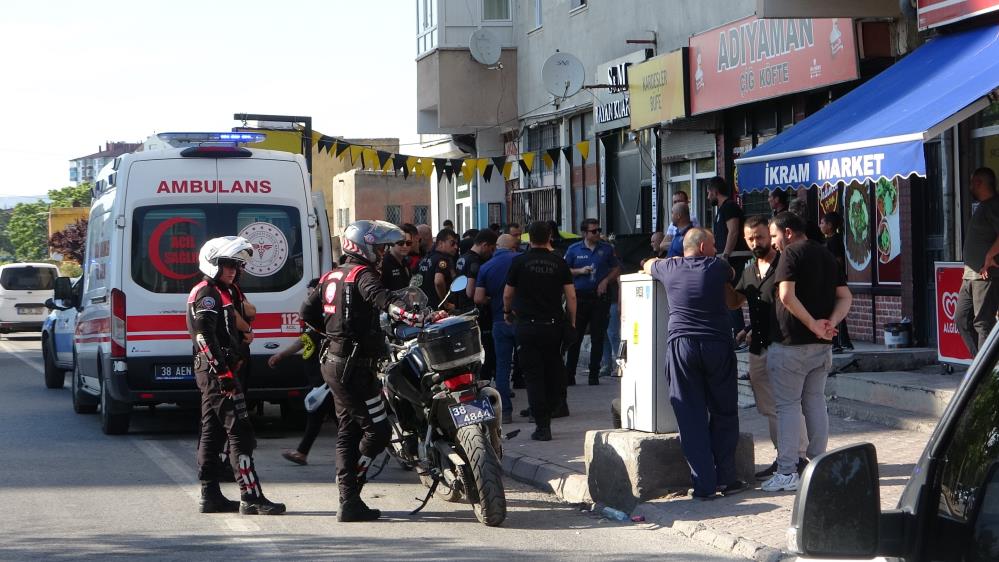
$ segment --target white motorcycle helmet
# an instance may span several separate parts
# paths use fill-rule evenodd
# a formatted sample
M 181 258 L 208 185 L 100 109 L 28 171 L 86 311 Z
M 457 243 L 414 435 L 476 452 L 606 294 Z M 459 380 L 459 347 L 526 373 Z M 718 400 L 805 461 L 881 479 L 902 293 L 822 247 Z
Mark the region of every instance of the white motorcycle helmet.
M 211 279 L 216 279 L 220 271 L 220 262 L 230 261 L 241 267 L 246 265 L 254 253 L 252 245 L 246 238 L 236 236 L 225 236 L 208 240 L 202 247 L 199 253 L 199 270 Z

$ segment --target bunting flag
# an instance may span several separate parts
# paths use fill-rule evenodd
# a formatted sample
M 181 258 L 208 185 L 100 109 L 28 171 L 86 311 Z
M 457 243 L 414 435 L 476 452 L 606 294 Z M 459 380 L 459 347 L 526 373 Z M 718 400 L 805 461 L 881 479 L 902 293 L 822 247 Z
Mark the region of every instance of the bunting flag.
M 560 148 L 566 160 L 571 166 L 572 162 L 572 147 L 570 146 Z
M 447 160 L 442 158 L 433 158 L 433 164 L 436 170 L 439 183 L 444 176 L 445 172 L 445 167 L 447 163 Z
M 513 162 L 508 161 L 503 164 L 502 169 L 502 175 L 506 181 L 510 179 L 512 172 L 513 166 Z
M 552 163 L 552 169 L 558 169 L 560 162 L 560 154 L 562 149 L 557 147 L 555 148 L 551 148 L 546 150 L 546 154 L 548 155 L 549 159 Z
M 411 156 L 408 157 L 404 155 L 397 154 L 393 156 L 393 163 L 396 174 L 401 168 L 403 171 L 404 179 L 408 179 L 411 170 L 415 164 L 416 158 Z
M 376 151 L 376 156 L 379 163 L 379 168 L 384 169 L 389 161 L 392 155 L 390 153 L 382 151 Z
M 399 171 L 394 165 L 394 159 L 389 157 L 385 159 L 385 164 L 381 166 L 381 171 L 386 172 Z M 387 155 L 390 156 L 392 155 Z
M 358 159 L 362 158 L 363 148 L 359 146 L 349 145 L 349 158 L 350 166 L 356 165 Z
M 467 182 L 473 181 L 477 170 L 478 170 L 478 159 L 474 158 L 467 158 L 464 162 L 462 167 L 463 171 L 463 176 L 464 174 Z
M 456 176 L 462 173 L 462 167 L 464 163 L 464 159 L 457 158 L 455 159 L 449 159 L 451 166 L 452 173 Z M 452 176 L 448 176 L 449 181 Z
M 491 159 L 493 163 L 497 170 L 502 170 L 507 160 L 507 158 L 505 155 L 503 156 L 492 157 Z
M 583 141 L 576 143 L 576 147 L 580 154 L 584 162 L 587 160 L 589 155 L 590 141 Z
M 344 152 L 347 151 L 350 146 L 348 143 L 337 142 L 334 146 L 334 154 L 337 158 L 341 158 Z
M 379 161 L 377 153 L 375 149 L 371 148 L 364 148 L 362 154 L 363 164 L 362 169 L 370 169 L 375 170 L 380 168 L 376 165 Z
M 480 168 L 480 172 L 485 182 L 489 182 L 494 169 L 494 165 L 492 163 L 488 163 L 488 159 L 482 159 L 487 162 L 484 168 Z
M 549 153 L 546 151 L 541 154 L 543 163 L 548 170 L 554 170 L 555 166 L 555 162 Z
M 520 154 L 520 162 L 525 171 L 528 175 L 533 169 L 534 164 L 534 160 L 536 155 L 534 152 L 529 152 Z
M 426 177 L 430 177 L 435 167 L 435 160 L 430 158 L 424 157 L 421 162 L 422 170 L 422 174 Z M 438 169 L 438 175 L 441 176 L 442 167 Z
M 317 150 L 320 152 L 324 152 L 329 153 L 332 147 L 335 146 L 336 142 L 333 138 L 322 135 L 316 143 L 317 145 Z
M 483 159 L 478 159 L 477 164 L 477 168 L 480 175 L 482 175 L 487 182 L 489 180 L 485 176 L 486 169 L 491 166 L 488 158 L 481 158 Z

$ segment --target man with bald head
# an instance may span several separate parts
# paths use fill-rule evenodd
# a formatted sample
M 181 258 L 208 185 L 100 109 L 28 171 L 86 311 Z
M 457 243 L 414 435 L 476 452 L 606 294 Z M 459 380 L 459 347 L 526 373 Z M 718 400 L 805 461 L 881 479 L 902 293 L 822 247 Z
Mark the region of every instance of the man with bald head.
M 503 308 L 503 293 L 510 265 L 517 252 L 519 241 L 511 234 L 503 234 L 497 239 L 495 251 L 490 259 L 481 266 L 475 279 L 474 303 L 480 306 L 490 306 L 493 320 L 492 333 L 496 357 L 495 375 L 496 387 L 502 398 L 502 423 L 512 423 L 513 408 L 510 395 L 510 378 L 515 341 L 514 327 L 504 321 Z
M 430 226 L 426 224 L 416 225 L 419 236 L 419 251 L 421 256 L 424 256 L 431 251 L 433 244 L 433 232 Z
M 683 257 L 649 260 L 642 268 L 665 286 L 669 307 L 669 319 L 665 359 L 671 403 L 677 418 L 682 448 L 691 471 L 694 498 L 704 500 L 741 491 L 747 484 L 738 480 L 735 467 L 735 450 L 739 435 L 737 365 L 726 298 L 732 290 L 733 270 L 726 261 L 717 257 L 714 236 L 709 230 L 691 227 L 683 237 Z

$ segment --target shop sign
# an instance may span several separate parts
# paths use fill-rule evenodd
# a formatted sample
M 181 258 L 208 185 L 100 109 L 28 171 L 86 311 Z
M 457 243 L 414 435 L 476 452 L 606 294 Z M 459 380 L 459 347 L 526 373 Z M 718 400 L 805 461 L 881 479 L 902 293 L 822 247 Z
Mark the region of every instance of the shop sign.
M 630 125 L 633 130 L 659 125 L 687 115 L 685 79 L 685 64 L 686 49 L 681 49 L 676 51 L 655 57 L 643 63 L 632 65 L 628 70 L 628 90 L 630 97 L 631 118 Z
M 957 262 L 935 262 L 936 300 L 936 327 L 938 354 L 938 360 L 943 361 L 970 364 L 973 358 L 958 331 L 955 316 L 964 267 L 963 263 Z
M 917 0 L 917 11 L 918 27 L 920 31 L 935 27 L 949 24 L 991 12 L 999 10 L 999 0 Z
M 594 131 L 600 132 L 629 126 L 631 113 L 628 89 L 628 69 L 631 65 L 640 63 L 645 60 L 645 50 L 632 53 L 623 57 L 606 62 L 598 66 L 595 77 L 596 83 L 611 86 L 607 88 L 595 88 L 591 90 L 594 96 Z
M 859 75 L 853 25 L 851 19 L 759 19 L 752 16 L 691 37 L 689 52 L 690 111 L 694 115 L 856 79 Z

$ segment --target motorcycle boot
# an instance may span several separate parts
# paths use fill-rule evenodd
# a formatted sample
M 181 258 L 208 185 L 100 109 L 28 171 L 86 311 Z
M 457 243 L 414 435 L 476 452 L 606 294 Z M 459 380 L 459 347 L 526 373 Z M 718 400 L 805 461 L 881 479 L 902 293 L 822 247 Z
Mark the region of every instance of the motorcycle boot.
M 241 499 L 239 507 L 239 512 L 244 515 L 279 515 L 285 513 L 286 509 L 285 504 L 272 502 L 264 496 L 252 459 L 246 455 L 240 455 L 238 460 L 239 466 L 239 484 L 241 492 Z
M 355 497 L 341 502 L 337 514 L 337 522 L 361 522 L 377 520 L 381 514 L 381 510 L 369 508 L 359 497 Z
M 199 509 L 200 513 L 233 513 L 239 511 L 240 506 L 240 502 L 229 500 L 222 494 L 218 481 L 202 481 L 201 486 L 201 496 L 199 502 Z

